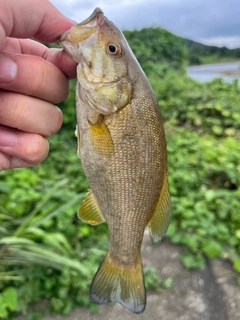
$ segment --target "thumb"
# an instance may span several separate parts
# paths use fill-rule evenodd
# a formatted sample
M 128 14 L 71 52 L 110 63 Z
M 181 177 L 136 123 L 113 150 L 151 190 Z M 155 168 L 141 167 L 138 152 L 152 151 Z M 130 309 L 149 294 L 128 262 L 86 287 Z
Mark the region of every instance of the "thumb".
M 61 14 L 48 0 L 8 0 L 0 0 L 0 51 L 2 51 L 5 45 L 5 41 L 6 37 L 25 38 L 34 37 L 40 41 L 49 42 L 54 42 L 60 34 L 71 27 L 75 23 Z

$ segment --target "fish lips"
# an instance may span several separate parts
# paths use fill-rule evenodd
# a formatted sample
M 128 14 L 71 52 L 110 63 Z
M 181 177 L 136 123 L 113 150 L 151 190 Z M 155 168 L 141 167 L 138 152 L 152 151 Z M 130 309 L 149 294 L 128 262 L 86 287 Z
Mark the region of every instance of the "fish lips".
M 92 14 L 86 19 L 80 23 L 72 27 L 68 30 L 61 34 L 58 40 L 59 44 L 63 47 L 68 54 L 73 57 L 74 61 L 78 63 L 81 61 L 81 50 L 79 50 L 81 43 L 87 40 L 91 41 L 91 36 L 97 33 L 98 28 L 104 23 L 105 19 L 103 12 L 100 8 L 96 8 Z

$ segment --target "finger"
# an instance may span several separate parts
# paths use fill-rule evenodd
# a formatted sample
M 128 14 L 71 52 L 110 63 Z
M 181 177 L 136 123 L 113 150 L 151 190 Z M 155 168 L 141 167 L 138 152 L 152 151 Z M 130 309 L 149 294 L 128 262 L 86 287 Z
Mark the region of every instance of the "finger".
M 0 151 L 0 172 L 3 170 L 5 170 L 17 168 L 32 167 L 33 165 L 25 161 L 24 160 L 17 157 L 10 156 Z
M 28 133 L 19 131 L 15 129 L 5 128 L 2 126 L 0 126 L 0 134 L 5 135 L 10 133 L 16 135 L 16 140 L 15 144 L 11 147 L 4 146 L 0 146 L 0 171 L 11 168 L 28 167 L 36 165 L 42 162 L 47 156 L 49 152 L 49 145 L 48 141 L 41 136 L 42 135 Z
M 56 66 L 70 79 L 76 77 L 76 68 L 77 64 L 73 60 L 64 50 L 55 48 L 49 48 L 42 44 L 36 41 L 28 39 L 19 39 L 7 38 L 6 44 L 3 52 L 10 53 L 17 53 L 21 54 L 38 56 L 50 62 Z
M 66 75 L 68 79 L 72 79 L 77 77 L 76 76 L 77 63 L 73 61 L 73 60 L 67 53 L 67 52 L 61 49 L 56 49 L 52 48 L 46 52 L 44 56 L 47 61 L 49 61 L 55 65 Z
M 7 126 L 19 129 L 20 130 L 32 133 L 36 133 L 46 137 L 50 136 L 55 133 L 60 129 L 62 122 L 62 114 L 60 110 L 55 106 L 48 102 L 40 100 L 36 98 L 24 95 L 18 93 L 14 93 L 5 91 L 0 91 L 0 118 L 1 124 Z
M 31 4 L 28 0 L 1 0 L 0 3 L 0 51 L 5 47 L 5 37 L 8 36 L 18 38 L 27 38 L 35 36 L 36 39 L 46 42 L 55 42 L 61 33 L 70 28 L 75 23 L 61 14 L 48 0 L 31 0 Z
M 18 92 L 36 97 L 40 99 L 48 101 L 54 103 L 58 103 L 66 99 L 68 95 L 68 81 L 64 74 L 61 71 L 61 70 L 51 63 L 39 57 L 33 56 L 24 55 L 16 54 L 5 54 L 5 56 L 0 57 L 0 64 L 4 64 L 5 58 L 10 58 L 17 66 L 16 70 L 16 74 L 13 80 L 5 83 L 1 82 L 0 84 L 0 88 L 7 90 Z M 1 78 L 4 76 L 5 69 L 0 68 L 2 69 Z M 8 72 L 8 69 L 5 71 Z
M 61 49 L 58 49 L 52 48 L 48 50 L 47 50 L 43 56 L 46 60 L 52 63 L 58 67 L 67 77 L 68 79 L 72 79 L 77 77 L 76 76 L 77 63 L 73 61 L 73 60 L 67 53 L 67 52 Z

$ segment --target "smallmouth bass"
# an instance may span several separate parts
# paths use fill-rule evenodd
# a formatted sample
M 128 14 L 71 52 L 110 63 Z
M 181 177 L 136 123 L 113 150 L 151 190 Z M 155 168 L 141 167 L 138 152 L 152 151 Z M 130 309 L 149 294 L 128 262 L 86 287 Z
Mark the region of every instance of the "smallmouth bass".
M 110 250 L 98 270 L 93 280 L 90 290 L 91 299 L 97 303 L 118 302 L 133 312 L 140 313 L 144 311 L 146 303 L 146 298 L 140 251 L 145 228 L 148 224 L 151 239 L 153 243 L 159 243 L 166 231 L 170 220 L 171 208 L 167 174 L 167 163 L 166 142 L 162 119 L 156 99 L 148 81 L 121 31 L 105 17 L 101 9 L 96 8 L 90 17 L 62 34 L 59 39 L 59 43 L 78 64 L 76 96 L 78 151 L 86 177 L 89 182 L 91 188 L 78 213 L 79 218 L 88 223 L 94 225 L 107 221 L 110 233 Z

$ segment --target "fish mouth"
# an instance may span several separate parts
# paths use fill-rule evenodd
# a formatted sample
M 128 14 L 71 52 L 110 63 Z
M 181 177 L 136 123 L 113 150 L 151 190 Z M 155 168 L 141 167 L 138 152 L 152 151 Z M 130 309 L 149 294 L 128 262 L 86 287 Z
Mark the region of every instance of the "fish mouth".
M 86 19 L 78 24 L 76 25 L 78 26 L 82 26 L 88 24 L 94 20 L 98 15 L 102 14 L 102 15 L 104 14 L 102 10 L 98 7 L 96 8 L 95 8 L 92 14 Z
M 83 21 L 76 25 L 71 27 L 71 29 L 66 31 L 59 36 L 58 41 L 64 48 L 64 42 L 69 42 L 78 43 L 82 42 L 87 39 L 94 33 L 96 32 L 99 26 L 103 23 L 104 19 L 104 15 L 103 11 L 99 8 L 97 7 L 89 17 Z

